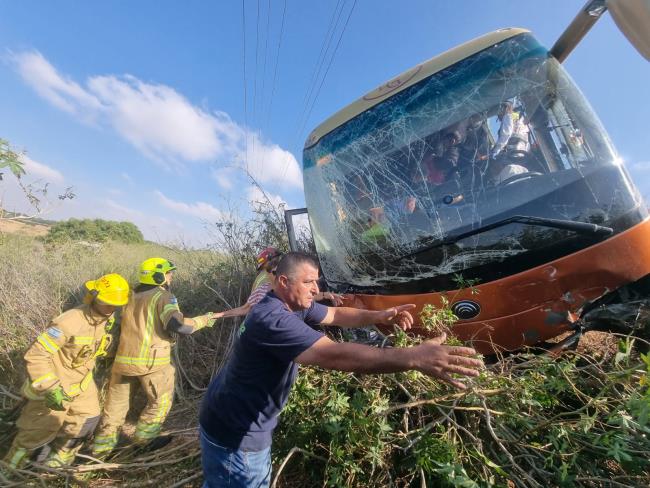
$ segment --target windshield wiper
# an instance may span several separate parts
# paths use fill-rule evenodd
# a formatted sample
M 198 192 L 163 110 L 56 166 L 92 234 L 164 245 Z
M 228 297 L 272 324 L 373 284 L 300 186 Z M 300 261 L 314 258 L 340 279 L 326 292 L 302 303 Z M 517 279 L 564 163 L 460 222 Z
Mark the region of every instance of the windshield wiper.
M 402 260 L 425 252 L 434 248 L 453 244 L 465 238 L 482 233 L 500 227 L 510 224 L 515 223 L 560 229 L 573 231 L 580 234 L 591 234 L 604 237 L 613 234 L 612 228 L 590 223 L 572 221 L 520 215 L 516 215 L 460 234 L 443 239 L 422 247 L 408 254 L 400 256 L 392 262 L 397 262 Z

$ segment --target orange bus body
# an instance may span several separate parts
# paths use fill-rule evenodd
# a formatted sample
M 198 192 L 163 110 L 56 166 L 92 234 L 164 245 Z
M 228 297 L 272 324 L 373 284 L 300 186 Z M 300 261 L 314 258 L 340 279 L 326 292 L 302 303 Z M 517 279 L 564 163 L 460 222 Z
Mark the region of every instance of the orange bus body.
M 471 344 L 481 353 L 488 354 L 503 350 L 512 351 L 550 339 L 570 329 L 583 307 L 609 292 L 640 279 L 650 272 L 650 218 L 641 223 L 602 242 L 556 260 L 507 277 L 467 289 L 411 295 L 346 295 L 345 305 L 365 309 L 378 310 L 408 303 L 416 303 L 414 332 L 424 335 L 430 334 L 420 326 L 419 313 L 425 305 L 442 306 L 444 296 L 451 305 L 460 300 L 471 300 L 479 304 L 481 309 L 477 317 L 467 320 L 460 320 L 453 326 L 453 332 L 458 338 Z

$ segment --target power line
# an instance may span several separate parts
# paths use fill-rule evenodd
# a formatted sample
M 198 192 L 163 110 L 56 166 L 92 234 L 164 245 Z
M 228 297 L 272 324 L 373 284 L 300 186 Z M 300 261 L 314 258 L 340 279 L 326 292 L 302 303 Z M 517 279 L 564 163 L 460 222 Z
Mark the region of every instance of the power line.
M 316 102 L 326 78 L 337 52 L 342 40 L 344 34 L 346 30 L 351 17 L 356 5 L 357 1 L 358 0 L 354 0 L 354 2 L 346 20 L 345 24 L 340 34 L 338 41 L 322 79 L 312 103 L 306 118 L 305 118 L 303 126 L 300 131 L 300 135 L 304 130 L 304 128 L 310 117 Z
M 299 116 L 296 122 L 295 131 L 296 129 L 295 137 L 298 138 L 303 119 L 308 109 L 313 91 L 315 87 L 323 65 L 330 47 L 334 34 L 336 31 L 345 3 L 338 0 L 331 17 L 329 25 L 313 70 L 303 102 L 303 106 Z M 339 5 L 341 8 L 339 12 Z
M 283 12 L 282 17 L 277 49 L 276 60 L 274 69 L 274 73 L 273 82 L 270 99 L 267 120 L 266 125 L 268 126 L 271 117 L 273 100 L 274 97 L 277 79 L 277 71 L 279 62 L 281 46 L 282 39 L 283 35 L 285 18 L 286 14 L 286 10 L 287 0 L 284 0 Z
M 243 70 L 244 92 L 244 114 L 245 128 L 244 132 L 245 140 L 245 163 L 246 169 L 248 172 L 248 138 L 247 129 L 248 125 L 247 118 L 247 89 L 246 66 L 246 33 L 245 0 L 242 0 L 242 22 L 243 28 L 242 32 L 243 36 Z
M 323 77 L 322 77 L 319 85 L 303 123 L 297 134 L 297 139 L 299 139 L 302 134 L 312 112 L 321 90 L 323 86 L 337 53 L 353 12 L 356 6 L 357 0 L 354 0 L 353 4 L 349 12 L 345 23 L 340 33 L 337 43 L 331 56 Z M 282 175 L 284 178 L 288 165 L 288 159 L 283 170 Z
M 268 53 L 268 46 L 270 26 L 271 10 L 271 0 L 268 0 L 267 9 L 267 18 L 265 39 L 263 68 L 262 83 L 261 106 L 260 127 L 264 127 L 264 108 L 266 85 L 266 72 Z

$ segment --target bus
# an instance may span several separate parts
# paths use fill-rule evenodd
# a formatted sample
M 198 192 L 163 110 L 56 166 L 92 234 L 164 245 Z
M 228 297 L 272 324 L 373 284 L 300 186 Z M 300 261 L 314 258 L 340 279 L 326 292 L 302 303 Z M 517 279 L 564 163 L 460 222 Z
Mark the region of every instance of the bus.
M 506 28 L 481 36 L 409 69 L 333 115 L 310 133 L 304 147 L 303 164 L 305 196 L 311 232 L 327 287 L 346 296 L 346 305 L 367 309 L 382 309 L 405 303 L 416 303 L 415 318 L 425 305 L 449 306 L 458 319 L 452 333 L 485 354 L 537 345 L 572 330 L 573 334 L 563 344 L 574 343 L 585 328 L 585 314 L 628 294 L 620 291 L 646 287 L 650 269 L 650 220 L 647 208 L 598 117 L 557 58 L 526 29 Z M 289 211 L 286 219 L 291 229 L 291 219 L 302 211 Z M 415 332 L 427 334 L 416 317 Z

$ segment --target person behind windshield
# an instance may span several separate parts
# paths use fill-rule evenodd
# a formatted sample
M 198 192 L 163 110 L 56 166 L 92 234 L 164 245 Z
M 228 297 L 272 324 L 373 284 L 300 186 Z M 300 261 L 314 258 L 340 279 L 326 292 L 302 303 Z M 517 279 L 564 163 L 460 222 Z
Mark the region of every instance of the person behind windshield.
M 501 103 L 497 116 L 498 119 L 501 123 L 498 133 L 497 141 L 492 149 L 490 156 L 493 159 L 497 158 L 507 147 L 512 146 L 515 150 L 527 152 L 529 149 L 528 137 L 529 129 L 520 113 L 513 111 L 513 105 L 510 101 Z
M 476 113 L 468 118 L 465 125 L 465 137 L 459 145 L 459 158 L 457 166 L 459 174 L 462 178 L 465 174 L 470 174 L 474 169 L 477 162 L 486 160 L 489 153 L 490 140 L 488 130 L 484 122 L 484 115 L 480 113 Z
M 527 173 L 530 171 L 527 168 L 521 165 L 509 162 L 504 158 L 498 158 L 489 160 L 487 172 L 489 180 L 495 185 L 499 185 L 516 175 Z

